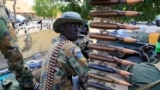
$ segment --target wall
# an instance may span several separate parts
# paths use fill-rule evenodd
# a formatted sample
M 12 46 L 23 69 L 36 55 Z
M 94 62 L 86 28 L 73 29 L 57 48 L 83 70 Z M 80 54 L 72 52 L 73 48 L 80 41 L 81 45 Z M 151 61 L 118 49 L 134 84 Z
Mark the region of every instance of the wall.
M 22 52 L 24 58 L 26 58 L 30 57 L 35 54 L 40 52 L 44 52 L 48 50 L 48 49 L 51 45 L 52 41 L 53 38 L 58 36 L 59 35 L 52 30 L 42 30 L 42 31 L 30 33 L 18 36 L 18 43 L 19 47 Z

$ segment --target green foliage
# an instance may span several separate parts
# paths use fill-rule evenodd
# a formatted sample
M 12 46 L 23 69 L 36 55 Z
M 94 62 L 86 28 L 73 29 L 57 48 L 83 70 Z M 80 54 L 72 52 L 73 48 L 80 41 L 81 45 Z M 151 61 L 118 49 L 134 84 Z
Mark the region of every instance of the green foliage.
M 52 0 L 35 0 L 34 4 L 36 5 L 33 6 L 33 10 L 35 11 L 37 16 L 47 17 L 51 17 L 56 16 L 58 12 L 60 12 L 58 9 L 61 4 L 59 2 L 55 2 Z
M 80 13 L 83 19 L 90 19 L 91 17 L 89 15 L 89 11 L 95 8 L 96 7 L 94 7 L 89 4 L 90 2 L 90 0 L 70 0 L 70 1 L 65 3 L 64 5 L 60 7 L 60 9 L 62 12 L 69 11 L 74 11 Z
M 132 19 L 138 21 L 153 21 L 155 19 L 156 15 L 160 14 L 160 1 L 158 0 L 145 0 L 141 3 L 132 5 L 122 4 L 112 6 L 113 11 L 114 10 L 118 10 L 116 9 L 126 11 L 126 10 L 133 11 L 137 11 L 142 12 L 142 15 L 137 16 L 133 17 L 121 17 L 120 19 L 124 21 L 130 21 Z
M 56 15 L 57 13 L 61 11 L 61 12 L 70 11 L 75 11 L 81 14 L 82 18 L 87 19 L 91 19 L 90 15 L 89 17 L 89 13 L 92 9 L 93 10 L 97 9 L 97 6 L 93 6 L 90 4 L 90 0 L 35 0 L 35 6 L 33 6 L 33 9 L 37 12 L 35 13 L 39 16 L 52 17 Z M 156 15 L 160 14 L 160 1 L 158 0 L 144 0 L 144 2 L 137 4 L 131 5 L 125 4 L 111 5 L 109 6 L 113 9 L 111 10 L 118 10 L 127 11 L 125 10 L 132 11 L 137 11 L 142 12 L 142 15 L 137 16 L 133 17 L 122 17 L 112 18 L 112 20 L 119 21 L 129 22 L 129 21 L 133 19 L 133 20 L 142 21 L 152 21 L 154 20 Z M 64 1 L 68 1 L 69 2 L 64 2 Z

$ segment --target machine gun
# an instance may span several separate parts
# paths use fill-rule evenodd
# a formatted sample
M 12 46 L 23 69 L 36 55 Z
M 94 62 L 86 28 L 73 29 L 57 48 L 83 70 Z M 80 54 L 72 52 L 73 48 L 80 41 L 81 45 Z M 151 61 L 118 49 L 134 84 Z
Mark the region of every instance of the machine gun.
M 91 44 L 87 46 L 91 49 L 92 49 L 104 51 L 111 52 L 117 52 L 115 53 L 119 52 L 127 54 L 136 54 L 137 52 L 137 51 L 130 49 L 122 48 L 109 45 L 105 45 L 95 44 Z
M 128 11 L 120 11 L 118 10 L 108 11 L 94 10 L 90 12 L 90 16 L 95 17 L 110 17 L 123 16 L 134 16 L 142 14 L 140 13 L 142 12 Z
M 119 24 L 113 23 L 106 23 L 102 22 L 104 23 L 98 22 L 92 22 L 91 21 L 90 26 L 94 28 L 105 29 L 123 29 L 136 30 L 140 28 L 138 27 L 137 27 L 130 25 Z
M 113 41 L 120 41 L 128 43 L 132 43 L 137 42 L 137 40 L 133 38 L 123 37 L 121 37 L 113 35 L 108 35 L 96 33 L 92 33 L 88 35 L 90 36 L 88 37 L 99 40 L 100 38 L 100 40 Z

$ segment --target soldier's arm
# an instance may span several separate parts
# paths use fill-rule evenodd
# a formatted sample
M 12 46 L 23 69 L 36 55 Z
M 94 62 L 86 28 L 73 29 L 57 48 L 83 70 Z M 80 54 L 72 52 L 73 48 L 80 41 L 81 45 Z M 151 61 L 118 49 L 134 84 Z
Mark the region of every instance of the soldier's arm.
M 82 53 L 79 47 L 76 46 L 72 48 L 71 47 L 70 52 L 73 58 L 70 60 L 69 61 L 69 62 L 71 66 L 79 77 L 80 82 L 84 89 L 87 90 L 87 83 L 88 77 L 87 76 L 89 69 L 87 64 L 87 60 L 86 59 Z
M 24 63 L 22 54 L 19 49 L 17 44 L 16 35 L 14 32 L 14 30 L 10 30 L 12 29 L 8 26 L 8 22 L 7 24 L 4 19 L 0 19 L 0 27 L 1 25 L 0 30 L 0 50 L 5 57 L 8 61 L 9 70 L 15 73 L 16 78 L 19 83 L 20 83 L 21 87 L 26 88 L 33 88 L 36 84 L 36 82 L 30 70 L 29 70 L 28 66 L 25 66 Z M 24 88 L 23 90 L 25 90 Z
M 4 35 L 4 33 L 10 34 L 6 31 L 8 31 L 7 27 L 6 22 L 2 17 L 0 20 L 0 27 L 1 25 L 0 32 L 0 39 L 1 41 Z

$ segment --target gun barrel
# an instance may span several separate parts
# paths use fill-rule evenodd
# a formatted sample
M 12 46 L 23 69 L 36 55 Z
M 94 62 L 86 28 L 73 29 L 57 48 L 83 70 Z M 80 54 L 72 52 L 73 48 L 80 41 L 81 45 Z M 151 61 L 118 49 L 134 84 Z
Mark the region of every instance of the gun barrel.
M 90 82 L 92 81 L 88 82 L 87 81 L 88 86 L 93 87 L 98 89 L 107 90 L 113 90 L 111 87 L 101 84 L 94 82 Z
M 120 75 L 125 76 L 133 75 L 131 73 L 126 71 L 117 69 L 118 70 Z
M 88 54 L 89 58 L 91 59 L 98 60 L 106 62 L 115 63 L 121 63 L 121 60 L 117 60 L 113 58 L 110 56 L 106 56 L 95 54 Z
M 132 75 L 132 74 L 126 71 L 121 70 L 113 68 L 100 65 L 94 64 L 90 64 L 87 66 L 93 69 L 99 70 L 111 73 L 117 73 L 121 75 L 126 76 Z
M 100 55 L 96 54 L 88 54 L 89 58 L 91 59 L 103 61 L 113 63 L 117 63 L 125 65 L 134 65 L 134 63 L 130 61 L 125 60 L 116 58 L 115 57 L 107 56 Z
M 89 13 L 89 15 L 93 17 L 113 17 L 117 16 L 115 17 L 120 16 L 131 16 L 129 17 L 134 16 L 141 15 L 142 13 L 141 12 L 131 11 L 108 11 L 102 10 L 104 11 L 100 10 L 94 10 Z
M 110 23 L 98 22 L 91 22 L 90 25 L 90 27 L 94 28 L 105 29 L 123 29 L 136 30 L 140 28 L 138 27 L 137 27 L 130 25 L 118 24 L 114 23 Z
M 121 80 L 117 80 L 110 78 L 103 77 L 99 75 L 93 74 L 88 74 L 88 76 L 94 78 L 108 82 L 113 83 L 120 84 L 121 85 L 130 86 L 131 84 L 127 82 Z
M 126 37 L 119 37 L 112 35 L 108 35 L 96 33 L 92 33 L 88 35 L 90 36 L 88 37 L 95 39 L 99 39 L 109 41 L 120 41 L 128 43 L 132 43 L 137 42 L 137 40 L 132 38 Z
M 87 66 L 93 69 L 99 70 L 112 73 L 118 73 L 120 72 L 115 69 L 108 67 L 100 65 L 94 64 L 90 64 Z
M 123 3 L 122 4 L 124 3 L 125 4 L 134 4 L 143 2 L 143 0 L 91 0 L 90 3 L 92 5 L 111 5 Z
M 91 44 L 87 46 L 89 47 L 88 48 L 92 49 L 105 51 L 112 52 L 121 52 L 127 54 L 137 54 L 138 52 L 134 50 L 129 49 L 121 48 L 111 46 L 107 45 L 109 46 L 97 44 Z

